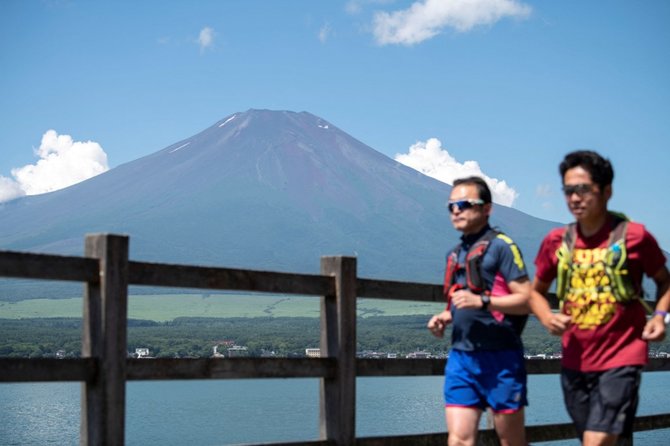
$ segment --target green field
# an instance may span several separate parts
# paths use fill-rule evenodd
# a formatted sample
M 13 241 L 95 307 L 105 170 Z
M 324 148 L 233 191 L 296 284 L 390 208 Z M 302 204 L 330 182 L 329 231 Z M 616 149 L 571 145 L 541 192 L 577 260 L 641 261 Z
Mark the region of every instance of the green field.
M 167 294 L 165 295 L 135 295 L 129 297 L 128 318 L 133 319 L 151 320 L 159 322 L 170 321 L 180 317 L 198 317 L 219 318 L 242 317 L 319 317 L 320 307 L 319 297 L 299 296 L 216 294 Z M 51 318 L 58 317 L 77 318 L 82 316 L 82 297 L 68 299 L 32 299 L 13 302 L 0 302 L 0 319 Z M 425 315 L 437 313 L 444 308 L 443 304 L 372 299 L 358 299 L 358 317 L 382 316 Z

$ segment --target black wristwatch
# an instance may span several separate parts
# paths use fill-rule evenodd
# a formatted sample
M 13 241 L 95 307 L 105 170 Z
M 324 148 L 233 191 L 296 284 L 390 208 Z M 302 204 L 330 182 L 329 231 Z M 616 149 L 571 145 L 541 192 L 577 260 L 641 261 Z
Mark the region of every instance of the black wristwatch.
M 486 310 L 488 307 L 491 301 L 490 296 L 485 294 L 481 294 L 480 297 L 481 297 L 482 305 L 482 309 Z

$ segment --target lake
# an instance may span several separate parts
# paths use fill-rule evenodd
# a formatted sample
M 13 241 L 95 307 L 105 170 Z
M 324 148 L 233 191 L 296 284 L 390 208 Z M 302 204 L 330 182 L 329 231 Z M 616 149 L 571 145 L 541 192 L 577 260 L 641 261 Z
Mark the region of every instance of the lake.
M 126 445 L 132 446 L 193 444 L 198 446 L 309 440 L 318 438 L 318 379 L 263 379 L 256 380 L 153 381 L 129 382 L 127 388 Z M 79 445 L 80 383 L 1 383 L 0 388 L 0 444 L 4 446 L 17 445 Z M 445 430 L 442 397 L 442 377 L 403 377 L 381 378 L 357 378 L 357 437 L 441 432 Z M 545 424 L 570 421 L 564 408 L 557 375 L 530 375 L 529 380 L 529 406 L 527 410 L 527 424 Z M 670 413 L 670 372 L 644 373 L 639 415 Z M 637 433 L 634 442 L 644 445 L 667 445 L 670 429 Z M 573 441 L 541 443 L 552 446 L 577 444 Z

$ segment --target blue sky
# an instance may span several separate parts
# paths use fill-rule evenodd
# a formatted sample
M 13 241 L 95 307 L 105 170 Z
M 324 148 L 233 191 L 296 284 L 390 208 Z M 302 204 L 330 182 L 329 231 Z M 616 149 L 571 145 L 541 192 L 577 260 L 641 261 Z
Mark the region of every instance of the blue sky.
M 612 207 L 647 225 L 666 249 L 670 249 L 670 202 L 667 198 L 670 152 L 670 2 L 663 0 L 498 0 L 204 1 L 189 2 L 161 0 L 100 2 L 65 0 L 2 0 L 0 10 L 0 199 L 52 190 L 154 152 L 202 130 L 227 115 L 252 108 L 305 111 L 318 115 L 391 158 L 408 159 L 448 181 L 464 172 L 482 172 L 498 190 L 498 200 L 537 217 L 564 222 L 568 221 L 556 167 L 566 152 L 580 148 L 595 149 L 611 159 L 616 170 Z

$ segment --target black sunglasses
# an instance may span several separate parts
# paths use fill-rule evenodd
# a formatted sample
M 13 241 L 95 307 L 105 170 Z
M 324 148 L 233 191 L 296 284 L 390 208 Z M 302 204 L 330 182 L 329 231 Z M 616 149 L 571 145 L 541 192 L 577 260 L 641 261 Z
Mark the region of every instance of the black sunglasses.
M 562 188 L 563 192 L 566 196 L 570 196 L 576 193 L 580 197 L 584 195 L 593 191 L 594 184 L 580 183 L 582 184 L 570 185 L 564 185 Z
M 464 200 L 451 201 L 447 202 L 447 208 L 449 209 L 450 213 L 454 213 L 456 208 L 460 211 L 466 210 L 471 208 L 477 205 L 482 205 L 486 203 L 481 199 L 466 199 Z

